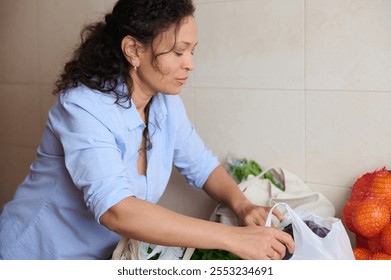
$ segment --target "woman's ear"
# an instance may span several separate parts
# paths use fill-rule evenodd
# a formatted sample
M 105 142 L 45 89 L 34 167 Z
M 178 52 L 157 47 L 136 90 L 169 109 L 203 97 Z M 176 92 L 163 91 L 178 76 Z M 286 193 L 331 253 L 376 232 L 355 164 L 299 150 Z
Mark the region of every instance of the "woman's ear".
M 133 67 L 137 68 L 140 64 L 139 53 L 139 49 L 140 47 L 136 39 L 135 39 L 131 36 L 127 36 L 122 39 L 121 46 L 122 51 L 127 60 Z

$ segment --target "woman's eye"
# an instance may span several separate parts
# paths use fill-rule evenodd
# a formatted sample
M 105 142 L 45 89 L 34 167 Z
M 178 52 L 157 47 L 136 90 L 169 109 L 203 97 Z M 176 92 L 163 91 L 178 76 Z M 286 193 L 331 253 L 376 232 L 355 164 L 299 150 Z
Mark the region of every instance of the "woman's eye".
M 181 56 L 184 55 L 187 51 L 188 50 L 175 50 L 173 51 L 177 56 Z M 194 50 L 193 50 L 189 53 L 192 55 L 194 55 Z

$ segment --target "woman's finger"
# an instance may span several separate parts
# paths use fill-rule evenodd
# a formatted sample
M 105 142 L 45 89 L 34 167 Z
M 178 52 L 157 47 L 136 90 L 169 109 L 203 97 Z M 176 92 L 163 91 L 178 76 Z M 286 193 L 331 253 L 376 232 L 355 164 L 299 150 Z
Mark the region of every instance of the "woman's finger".
M 284 215 L 276 208 L 274 208 L 272 214 L 273 212 L 274 217 L 275 215 L 276 217 L 279 221 L 282 221 L 284 219 Z

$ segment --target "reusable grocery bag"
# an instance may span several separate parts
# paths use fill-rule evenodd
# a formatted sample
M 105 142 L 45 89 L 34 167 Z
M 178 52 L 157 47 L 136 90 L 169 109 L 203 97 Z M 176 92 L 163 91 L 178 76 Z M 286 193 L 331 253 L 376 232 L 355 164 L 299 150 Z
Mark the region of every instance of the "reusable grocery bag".
M 286 169 L 278 167 L 274 167 L 267 170 L 256 176 L 251 176 L 246 180 L 238 184 L 243 193 L 253 204 L 257 205 L 270 207 L 277 203 L 286 203 L 296 211 L 308 211 L 322 217 L 335 216 L 335 207 L 322 193 L 314 191 L 302 180 L 298 176 Z M 213 221 L 235 226 L 238 225 L 237 218 L 230 208 L 219 203 L 214 210 L 210 218 Z M 266 173 L 275 180 L 274 184 L 270 179 L 263 178 Z M 276 182 L 280 187 L 276 187 Z M 286 210 L 282 208 L 282 213 Z
M 287 203 L 277 203 L 271 208 L 266 221 L 265 226 L 271 226 L 272 222 L 272 212 L 275 207 L 284 207 L 286 210 L 285 218 L 279 226 L 280 229 L 283 225 L 292 224 L 293 238 L 295 242 L 295 250 L 290 260 L 353 260 L 355 259 L 349 237 L 340 219 L 333 217 L 324 218 L 307 211 L 300 211 L 296 213 Z M 323 229 L 323 235 L 319 235 L 308 226 L 308 221 L 318 226 L 318 229 Z
M 174 247 L 158 245 L 151 244 L 132 239 L 122 237 L 116 247 L 112 255 L 112 260 L 147 260 L 151 259 L 166 260 L 181 260 L 185 250 L 185 248 L 178 247 Z

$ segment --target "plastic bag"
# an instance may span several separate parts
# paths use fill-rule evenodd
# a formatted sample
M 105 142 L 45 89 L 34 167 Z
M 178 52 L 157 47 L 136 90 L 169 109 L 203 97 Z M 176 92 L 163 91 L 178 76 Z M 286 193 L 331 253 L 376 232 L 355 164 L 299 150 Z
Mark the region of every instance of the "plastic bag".
M 281 228 L 291 223 L 292 227 L 295 244 L 295 250 L 290 260 L 353 260 L 355 259 L 349 237 L 340 219 L 333 217 L 324 218 L 309 212 L 301 211 L 297 213 L 288 205 L 284 203 L 278 203 L 272 207 L 268 215 L 265 226 L 271 226 L 272 220 L 272 212 L 275 207 L 282 206 L 286 209 L 286 217 L 282 223 L 277 227 Z M 323 231 L 327 234 L 319 235 L 308 226 L 308 221 L 310 221 L 322 228 L 328 229 L 328 231 Z

